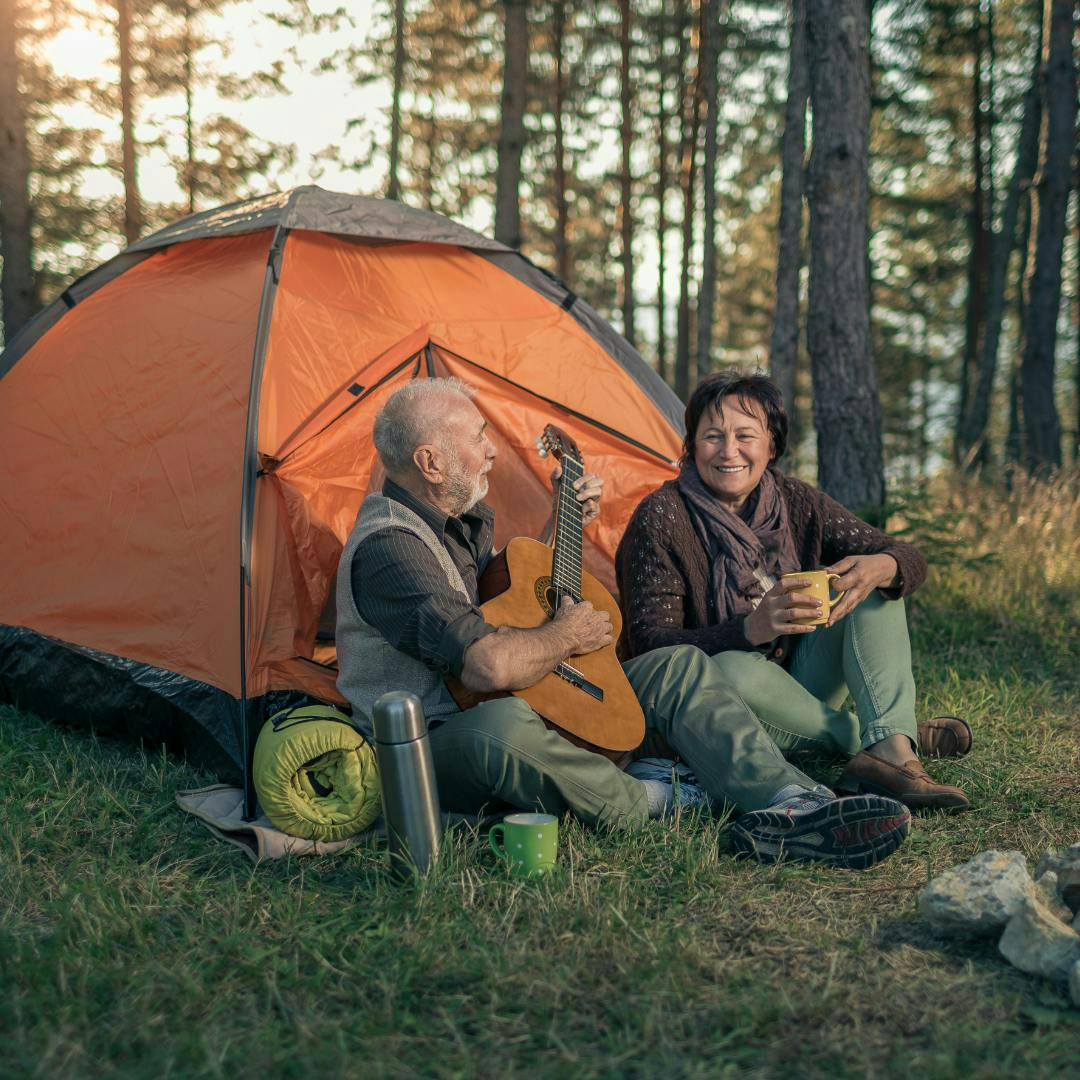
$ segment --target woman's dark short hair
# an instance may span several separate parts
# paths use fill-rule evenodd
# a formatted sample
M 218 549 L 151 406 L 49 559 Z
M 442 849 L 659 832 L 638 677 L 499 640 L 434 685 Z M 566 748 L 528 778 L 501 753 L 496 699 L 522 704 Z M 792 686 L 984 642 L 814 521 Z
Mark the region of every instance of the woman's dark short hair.
M 788 432 L 788 421 L 780 389 L 772 379 L 761 373 L 748 374 L 737 369 L 727 369 L 709 375 L 702 379 L 692 393 L 685 410 L 685 423 L 686 431 L 683 450 L 685 458 L 693 458 L 693 449 L 696 432 L 703 414 L 718 410 L 722 398 L 734 396 L 744 411 L 752 411 L 752 404 L 758 405 L 764 414 L 773 442 L 773 462 L 781 458 L 786 448 Z

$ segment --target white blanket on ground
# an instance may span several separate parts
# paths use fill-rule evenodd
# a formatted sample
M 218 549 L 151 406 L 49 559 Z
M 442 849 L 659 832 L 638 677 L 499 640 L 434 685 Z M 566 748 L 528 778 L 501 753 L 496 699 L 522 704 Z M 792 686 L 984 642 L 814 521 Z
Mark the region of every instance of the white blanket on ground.
M 243 819 L 243 789 L 223 784 L 214 784 L 207 787 L 177 791 L 175 798 L 178 807 L 196 817 L 215 836 L 242 849 L 255 864 L 265 859 L 276 859 L 291 855 L 324 855 L 346 850 L 367 837 L 387 835 L 384 820 L 381 816 L 366 830 L 356 836 L 337 841 L 318 841 L 300 838 L 285 833 L 275 827 L 258 807 L 258 815 L 250 822 Z M 443 828 L 462 823 L 484 828 L 505 815 L 505 811 L 482 817 L 444 812 L 442 816 Z
M 335 853 L 353 846 L 364 835 L 384 831 L 381 817 L 362 835 L 338 841 L 317 841 L 291 836 L 276 828 L 258 807 L 258 814 L 251 822 L 243 819 L 243 789 L 223 784 L 215 784 L 208 787 L 177 791 L 176 800 L 179 807 L 199 819 L 216 837 L 239 847 L 256 863 L 289 855 L 317 855 Z

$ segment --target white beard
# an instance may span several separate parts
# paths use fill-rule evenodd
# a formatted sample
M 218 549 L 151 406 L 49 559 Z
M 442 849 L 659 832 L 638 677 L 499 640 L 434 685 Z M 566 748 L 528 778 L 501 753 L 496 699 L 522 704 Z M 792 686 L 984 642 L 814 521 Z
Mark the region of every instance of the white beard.
M 456 459 L 454 460 L 444 485 L 444 496 L 453 508 L 451 512 L 455 517 L 470 511 L 487 493 L 489 485 L 486 472 L 479 472 L 471 478 L 459 469 Z

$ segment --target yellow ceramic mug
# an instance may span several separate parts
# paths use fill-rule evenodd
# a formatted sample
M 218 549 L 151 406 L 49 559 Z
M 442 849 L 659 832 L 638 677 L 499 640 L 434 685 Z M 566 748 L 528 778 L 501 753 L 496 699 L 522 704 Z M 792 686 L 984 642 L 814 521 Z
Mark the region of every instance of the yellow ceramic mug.
M 808 596 L 821 601 L 822 605 L 821 614 L 817 617 L 792 620 L 801 625 L 821 625 L 826 623 L 833 607 L 844 597 L 846 591 L 840 591 L 834 596 L 830 595 L 833 581 L 838 580 L 840 575 L 823 570 L 790 573 L 783 575 L 782 580 L 798 579 L 809 581 L 808 587 L 796 591 L 793 595 Z

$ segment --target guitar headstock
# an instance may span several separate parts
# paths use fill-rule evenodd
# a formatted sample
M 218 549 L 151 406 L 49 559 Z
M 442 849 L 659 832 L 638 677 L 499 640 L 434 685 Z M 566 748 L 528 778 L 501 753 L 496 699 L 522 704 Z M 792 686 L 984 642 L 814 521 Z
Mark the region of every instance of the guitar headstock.
M 540 457 L 545 458 L 550 454 L 560 461 L 565 457 L 570 457 L 581 463 L 582 455 L 575 441 L 566 433 L 556 426 L 548 424 L 537 439 L 536 443 Z

